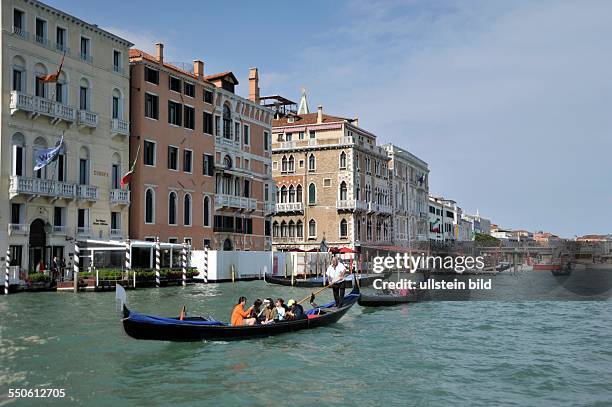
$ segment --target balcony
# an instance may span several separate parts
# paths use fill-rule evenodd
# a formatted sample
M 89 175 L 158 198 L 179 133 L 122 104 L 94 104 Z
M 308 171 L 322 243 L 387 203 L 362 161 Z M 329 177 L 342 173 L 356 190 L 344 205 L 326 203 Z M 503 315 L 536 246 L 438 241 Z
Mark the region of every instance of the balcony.
M 340 210 L 367 210 L 367 203 L 363 201 L 357 200 L 337 200 L 337 209 Z
M 11 91 L 10 96 L 10 109 L 11 115 L 18 111 L 28 112 L 32 118 L 42 115 L 51 118 L 53 124 L 61 120 L 71 123 L 76 120 L 76 109 L 73 107 L 61 104 L 52 100 L 16 91 Z
M 123 235 L 123 233 L 122 229 L 115 229 L 111 228 L 110 231 L 110 238 L 113 239 L 122 239 Z
M 129 134 L 129 122 L 123 120 L 117 119 L 111 119 L 111 135 L 114 136 L 128 136 Z
M 215 209 L 227 208 L 231 208 L 249 211 L 253 211 L 256 209 L 256 205 L 257 201 L 255 199 L 251 198 L 235 196 L 223 194 L 217 194 L 215 200 Z
M 23 39 L 27 39 L 29 35 L 29 33 L 22 28 L 20 27 L 13 26 L 12 28 L 12 32 L 18 36 L 22 37 Z
M 76 230 L 76 235 L 80 237 L 90 237 L 92 232 L 91 228 L 87 227 L 77 227 Z
M 110 198 L 111 204 L 116 205 L 129 205 L 130 203 L 130 192 L 129 190 L 117 189 L 112 189 L 110 192 Z
M 92 128 L 96 128 L 98 124 L 98 115 L 95 113 L 85 110 L 79 110 L 78 113 L 78 122 L 79 126 L 83 127 Z
M 61 198 L 70 199 L 75 199 L 76 186 L 73 184 L 51 180 L 17 176 L 11 176 L 10 179 L 9 189 L 10 199 L 21 194 L 30 195 L 32 200 L 33 199 L 39 196 L 45 196 L 57 199 Z
M 29 225 L 27 224 L 23 224 L 9 223 L 8 226 L 8 232 L 9 236 L 22 235 L 29 235 Z
M 48 39 L 43 36 L 36 35 L 35 37 L 35 41 L 40 44 L 47 47 L 49 46 L 49 42 Z
M 98 200 L 99 196 L 99 190 L 97 186 L 89 185 L 76 185 L 76 198 L 83 200 L 94 201 Z
M 53 226 L 52 227 L 52 234 L 55 235 L 67 235 L 67 227 L 64 225 L 55 225 Z
M 264 206 L 264 211 L 266 215 L 275 213 L 275 204 L 271 202 L 266 202 Z
M 378 204 L 378 212 L 387 214 L 391 214 L 393 213 L 392 208 L 390 205 Z
M 289 212 L 302 212 L 303 210 L 303 203 L 301 202 L 289 202 L 287 203 L 278 203 L 275 205 L 276 213 Z

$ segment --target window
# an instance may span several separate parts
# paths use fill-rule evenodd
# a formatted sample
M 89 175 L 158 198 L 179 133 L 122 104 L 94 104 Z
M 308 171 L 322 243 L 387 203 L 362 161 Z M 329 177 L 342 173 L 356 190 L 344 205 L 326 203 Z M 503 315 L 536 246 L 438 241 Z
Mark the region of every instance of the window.
M 22 224 L 23 212 L 24 204 L 18 204 L 15 203 L 11 204 L 11 223 L 16 224 Z
M 213 133 L 213 118 L 212 114 L 207 112 L 203 112 L 203 131 L 204 133 L 212 135 Z
M 302 202 L 302 186 L 300 185 L 298 185 L 296 189 L 296 202 Z
M 339 161 L 340 169 L 345 169 L 347 164 L 346 163 L 346 154 L 345 152 L 341 152 Z
M 345 181 L 342 181 L 340 185 L 339 192 L 339 199 L 342 200 L 347 200 L 347 186 Z
M 347 238 L 348 234 L 348 221 L 347 223 L 346 219 L 342 219 L 340 223 L 340 238 Z
M 25 24 L 25 14 L 24 12 L 20 10 L 14 9 L 13 16 L 13 30 L 15 33 L 23 36 L 25 33 L 24 34 Z
M 88 104 L 89 96 L 89 88 L 81 85 L 80 87 L 80 91 L 79 96 L 80 96 L 79 100 L 80 106 L 80 110 L 89 110 L 89 102 Z
M 296 237 L 301 238 L 303 237 L 303 224 L 301 220 L 298 220 L 296 224 Z
M 195 96 L 195 85 L 191 83 L 185 82 L 184 83 L 184 93 L 186 96 L 193 97 Z
M 90 42 L 89 38 L 81 37 L 80 44 L 80 55 L 81 59 L 88 61 L 91 61 L 91 55 Z
M 120 109 L 120 101 L 119 97 L 115 96 L 113 96 L 112 99 L 112 118 L 115 119 L 119 119 Z
M 155 166 L 156 164 L 156 143 L 152 141 L 149 141 L 145 140 L 144 143 L 144 152 L 143 154 L 144 164 L 150 166 Z
M 316 188 L 314 183 L 311 183 L 309 186 L 308 195 L 309 201 L 309 205 L 313 205 L 316 204 Z
M 112 164 L 111 179 L 111 187 L 114 189 L 119 189 L 120 187 L 120 179 L 121 177 L 120 168 L 118 164 Z
M 156 85 L 159 85 L 159 71 L 148 67 L 145 67 L 145 81 Z
M 191 173 L 192 171 L 192 160 L 193 152 L 190 150 L 185 149 L 184 151 L 183 158 L 183 171 L 186 172 Z
M 249 126 L 245 124 L 244 126 L 243 124 L 243 144 L 245 145 L 249 145 L 250 143 L 250 134 L 249 130 L 250 130 Z
M 178 170 L 178 155 L 179 151 L 178 147 L 170 146 L 168 146 L 168 169 L 173 170 Z
M 283 237 L 287 237 L 287 231 L 288 233 L 287 227 L 287 223 L 284 221 L 282 221 L 280 225 L 280 236 Z
M 285 141 L 292 141 L 292 133 L 286 133 L 285 137 Z
M 184 106 L 184 127 L 193 130 L 195 127 L 195 111 L 193 107 L 188 106 Z
M 22 71 L 21 69 L 13 68 L 12 85 L 12 90 L 21 92 L 24 88 L 23 83 L 24 76 Z
M 310 139 L 314 139 L 316 134 L 314 130 L 310 130 L 309 133 L 309 137 Z
M 293 185 L 291 185 L 288 190 L 289 198 L 288 202 L 292 203 L 295 202 L 295 189 Z
M 168 101 L 168 123 L 178 126 L 181 126 L 181 117 L 182 105 L 178 103 L 172 101 Z
M 275 221 L 273 224 L 273 237 L 279 237 L 279 226 L 278 222 Z
M 191 226 L 191 195 L 189 194 L 185 194 L 184 198 L 183 217 L 184 217 L 183 222 L 185 226 Z
M 271 221 L 268 219 L 266 219 L 264 224 L 265 228 L 265 236 L 271 236 Z
M 309 238 L 316 238 L 316 223 L 314 219 L 311 219 L 309 222 Z
M 234 127 L 234 138 L 236 142 L 240 142 L 240 124 L 241 123 L 235 122 Z
M 176 92 L 181 92 L 181 80 L 178 78 L 171 76 L 169 78 L 169 89 Z
M 219 137 L 220 135 L 220 130 L 221 132 L 220 125 L 220 116 L 215 115 L 215 136 Z
M 295 237 L 295 224 L 293 220 L 291 220 L 290 219 L 288 228 L 289 236 L 290 237 Z
M 331 183 L 331 178 L 324 178 L 323 181 L 323 186 L 326 187 L 331 187 L 332 181 Z
M 39 97 L 46 98 L 46 86 L 45 84 L 40 77 L 36 77 L 35 86 L 35 95 Z
M 61 207 L 54 207 L 54 213 L 53 226 L 58 226 L 56 227 L 65 226 L 64 214 L 65 208 Z
M 288 165 L 288 172 L 294 172 L 295 170 L 295 161 L 293 156 L 291 155 L 289 156 Z
M 123 71 L 122 66 L 122 53 L 116 50 L 113 50 L 113 70 L 120 73 Z
M 149 93 L 145 93 L 145 117 L 146 117 L 158 120 L 159 116 L 159 103 L 158 96 Z
M 82 156 L 79 160 L 79 184 L 84 185 L 88 185 L 89 183 L 89 159 L 88 155 L 85 155 L 85 152 L 81 152 Z
M 204 197 L 203 204 L 203 226 L 208 227 L 210 226 L 210 211 L 211 213 L 210 206 L 210 198 L 208 197 Z
M 244 181 L 244 189 L 243 193 L 244 197 L 250 198 L 250 180 L 246 179 Z
M 177 196 L 175 192 L 171 192 L 169 195 L 168 202 L 168 224 L 171 225 L 176 225 L 176 202 Z
M 305 132 L 301 131 L 299 133 L 298 139 L 299 137 L 299 140 L 304 140 L 304 133 Z
M 265 131 L 263 133 L 263 145 L 264 151 L 269 151 L 270 149 L 270 136 L 269 132 Z
M 213 155 L 203 154 L 203 175 L 212 176 L 214 175 L 214 159 Z
M 285 156 L 283 156 L 281 160 L 281 172 L 287 172 L 288 164 L 287 157 Z
M 120 222 L 121 218 L 121 213 L 119 212 L 111 212 L 111 230 L 120 230 L 121 228 Z
M 232 139 L 232 128 L 231 124 L 232 120 L 230 107 L 226 104 L 223 107 L 223 137 L 226 139 Z
M 150 188 L 146 190 L 145 197 L 145 224 L 151 224 L 155 223 L 154 211 L 155 195 L 154 191 Z
M 77 228 L 88 228 L 89 226 L 89 216 L 88 209 L 78 209 L 77 220 Z
M 47 40 L 47 23 L 46 21 L 39 18 L 36 18 L 35 24 L 36 34 L 36 40 L 37 42 L 45 44 Z
M 316 159 L 313 153 L 309 156 L 308 163 L 308 170 L 311 171 L 315 171 L 316 169 Z
M 205 89 L 204 92 L 204 102 L 211 104 L 213 103 L 213 92 Z
M 265 202 L 269 201 L 269 186 L 268 184 L 264 184 L 264 200 Z

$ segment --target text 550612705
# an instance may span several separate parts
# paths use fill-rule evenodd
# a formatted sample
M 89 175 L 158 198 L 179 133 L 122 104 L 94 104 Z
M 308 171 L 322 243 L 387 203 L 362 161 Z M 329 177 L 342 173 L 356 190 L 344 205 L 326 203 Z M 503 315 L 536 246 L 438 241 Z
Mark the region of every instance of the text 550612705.
M 40 388 L 30 389 L 20 388 L 14 389 L 10 388 L 8 392 L 8 398 L 64 398 L 66 394 L 65 393 L 65 389 L 45 388 Z

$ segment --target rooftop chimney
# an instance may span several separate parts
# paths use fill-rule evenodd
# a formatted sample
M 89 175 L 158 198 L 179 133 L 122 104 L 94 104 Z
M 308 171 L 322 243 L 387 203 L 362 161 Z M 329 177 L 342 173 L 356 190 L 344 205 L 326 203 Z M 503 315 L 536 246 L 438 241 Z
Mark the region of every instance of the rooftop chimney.
M 260 100 L 260 91 L 258 81 L 259 81 L 258 74 L 258 68 L 249 68 L 249 100 L 259 104 Z
M 159 63 L 163 63 L 163 51 L 164 47 L 163 43 L 159 43 L 159 42 L 155 44 L 156 48 L 156 56 Z
M 198 79 L 202 79 L 204 75 L 204 62 L 200 60 L 194 60 L 193 62 L 194 74 Z
M 323 123 L 323 107 L 322 105 L 318 105 L 317 112 L 317 122 L 318 124 Z

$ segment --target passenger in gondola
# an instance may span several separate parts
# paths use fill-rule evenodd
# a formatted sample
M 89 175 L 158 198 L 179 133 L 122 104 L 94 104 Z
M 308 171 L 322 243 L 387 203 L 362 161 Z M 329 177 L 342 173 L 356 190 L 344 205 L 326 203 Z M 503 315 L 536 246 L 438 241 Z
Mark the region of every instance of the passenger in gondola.
M 275 307 L 272 313 L 272 317 L 274 321 L 280 321 L 284 320 L 288 307 L 284 304 L 284 300 L 281 298 L 277 298 L 276 302 Z
M 262 315 L 261 313 L 260 321 L 262 324 L 266 324 L 273 321 L 273 316 L 272 316 L 274 308 L 273 300 L 270 298 L 266 298 L 268 299 L 264 299 L 263 304 Z
M 260 322 L 260 317 L 262 313 L 262 311 L 261 307 L 262 303 L 261 299 L 256 299 L 253 305 L 249 318 L 254 318 L 257 324 L 258 323 Z
M 254 306 L 249 307 L 245 312 L 244 308 L 247 299 L 243 296 L 241 296 L 238 301 L 238 303 L 234 306 L 231 317 L 231 325 L 234 326 L 250 325 L 254 325 L 255 321 L 255 318 L 251 318 L 250 314 Z
M 288 302 L 289 310 L 286 314 L 286 319 L 289 320 L 296 320 L 303 319 L 307 318 L 307 317 L 302 306 L 295 301 L 294 299 L 290 299 Z

